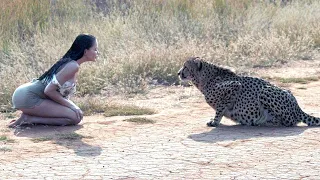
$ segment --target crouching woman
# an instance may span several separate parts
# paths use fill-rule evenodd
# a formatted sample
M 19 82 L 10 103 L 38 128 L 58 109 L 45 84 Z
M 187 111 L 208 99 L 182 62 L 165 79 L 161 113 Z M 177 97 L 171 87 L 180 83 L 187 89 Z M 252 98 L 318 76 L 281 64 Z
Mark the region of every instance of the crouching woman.
M 81 64 L 85 62 L 96 61 L 98 54 L 98 44 L 96 39 L 93 35 L 80 34 L 76 38 L 70 48 L 62 58 L 58 61 L 46 72 L 37 79 L 18 87 L 13 94 L 12 98 L 13 108 L 23 111 L 19 119 L 11 121 L 8 126 L 12 128 L 20 125 L 29 124 L 38 124 L 62 126 L 69 125 L 74 125 L 79 124 L 83 117 L 83 113 L 79 107 L 67 98 L 76 91 L 76 75 L 79 70 Z

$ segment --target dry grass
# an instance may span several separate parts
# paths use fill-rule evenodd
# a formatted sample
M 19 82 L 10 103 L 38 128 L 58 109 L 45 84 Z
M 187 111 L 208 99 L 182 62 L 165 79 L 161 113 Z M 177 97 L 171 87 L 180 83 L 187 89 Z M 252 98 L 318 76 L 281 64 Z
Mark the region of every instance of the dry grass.
M 4 141 L 8 139 L 7 138 L 6 136 L 0 136 L 0 141 Z
M 151 109 L 143 108 L 131 105 L 115 104 L 117 103 L 109 102 L 101 97 L 87 96 L 86 97 L 80 98 L 75 98 L 74 100 L 76 104 L 77 103 L 84 113 L 85 117 L 86 116 L 92 115 L 98 113 L 103 113 L 105 117 L 115 116 L 119 116 L 140 115 L 148 115 L 156 113 L 155 111 Z
M 320 79 L 317 77 L 307 77 L 303 78 L 282 78 L 276 79 L 282 83 L 293 83 L 306 84 L 313 81 L 317 81 Z
M 313 51 L 320 46 L 320 2 L 316 0 L 301 0 L 284 7 L 276 6 L 261 1 L 249 0 L 240 0 L 236 1 L 226 0 L 154 0 L 148 1 L 136 0 L 120 6 L 116 3 L 109 3 L 103 14 L 90 7 L 88 1 L 66 0 L 40 2 L 40 1 L 5 0 L 0 2 L 1 15 L 0 42 L 0 108 L 2 112 L 11 110 L 11 95 L 16 87 L 40 75 L 62 56 L 70 46 L 77 34 L 86 32 L 94 35 L 98 38 L 101 55 L 97 63 L 82 66 L 79 75 L 78 95 L 99 94 L 105 87 L 132 94 L 144 92 L 148 85 L 149 80 L 155 79 L 175 84 L 179 81 L 176 73 L 187 56 L 201 56 L 212 62 L 242 69 L 258 66 L 270 66 L 295 59 L 313 56 Z
M 133 118 L 126 119 L 123 121 L 131 122 L 139 124 L 151 124 L 155 123 L 155 121 L 150 119 L 148 119 L 144 117 L 137 117 Z
M 87 97 L 79 98 L 74 98 L 74 101 L 79 107 L 83 112 L 85 116 L 89 116 L 98 113 L 103 113 L 104 111 L 104 107 L 108 105 L 108 102 L 107 102 L 102 99 L 98 97 L 94 97 L 86 96 Z
M 150 115 L 155 113 L 156 112 L 150 109 L 142 108 L 136 106 L 118 105 L 114 105 L 112 106 L 106 106 L 105 109 L 104 116 L 108 117 L 113 116 L 122 116 L 139 115 Z
M 53 137 L 40 137 L 38 138 L 34 138 L 30 139 L 32 142 L 37 143 L 42 142 L 49 141 L 53 140 Z
M 12 149 L 8 147 L 0 147 L 0 152 L 12 152 Z
M 264 79 L 272 80 L 282 83 L 291 83 L 306 84 L 313 81 L 318 81 L 319 79 L 319 77 L 305 77 L 301 78 L 293 77 L 286 78 L 282 77 L 264 77 Z
M 86 138 L 90 139 L 94 137 L 88 136 L 84 136 L 80 134 L 78 134 L 74 132 L 71 133 L 57 134 L 58 140 L 76 140 Z
M 64 143 L 60 141 L 69 141 L 80 140 L 84 138 L 88 139 L 92 139 L 94 137 L 90 136 L 86 136 L 79 134 L 78 134 L 74 132 L 69 132 L 71 133 L 63 133 L 57 134 L 53 136 L 44 137 L 34 138 L 31 139 L 32 142 L 37 143 L 48 141 L 52 141 L 57 144 L 62 144 Z
M 11 143 L 13 143 L 16 142 L 12 139 L 11 139 L 6 136 L 2 135 L 1 137 L 0 135 L 0 142 Z

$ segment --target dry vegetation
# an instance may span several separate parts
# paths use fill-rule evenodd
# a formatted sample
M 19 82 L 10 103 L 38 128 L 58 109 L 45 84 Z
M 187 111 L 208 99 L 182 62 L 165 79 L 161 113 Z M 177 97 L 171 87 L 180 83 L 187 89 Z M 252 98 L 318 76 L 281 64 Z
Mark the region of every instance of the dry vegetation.
M 149 115 L 154 114 L 157 112 L 151 109 L 143 108 L 131 105 L 117 104 L 117 103 L 105 101 L 104 99 L 96 96 L 84 96 L 86 97 L 78 98 L 74 98 L 74 100 L 82 110 L 83 111 L 85 116 L 94 115 L 92 114 L 100 113 L 107 117 L 114 116 L 122 116 L 141 115 Z
M 132 122 L 138 124 L 151 124 L 155 123 L 155 121 L 144 117 L 135 117 L 133 118 L 126 119 L 123 121 Z
M 257 66 L 270 66 L 300 58 L 309 59 L 313 57 L 313 53 L 320 47 L 320 0 L 303 0 L 295 1 L 283 7 L 257 0 L 157 0 L 110 1 L 52 0 L 48 1 L 24 0 L 0 0 L 0 108 L 2 112 L 11 110 L 11 95 L 17 86 L 39 76 L 64 54 L 79 33 L 89 33 L 94 35 L 98 38 L 101 55 L 97 63 L 83 65 L 79 75 L 78 96 L 83 96 L 89 94 L 99 94 L 103 90 L 130 93 L 139 93 L 145 91 L 150 80 L 166 81 L 170 83 L 178 83 L 176 73 L 187 56 L 200 56 L 219 64 L 235 67 L 240 70 Z

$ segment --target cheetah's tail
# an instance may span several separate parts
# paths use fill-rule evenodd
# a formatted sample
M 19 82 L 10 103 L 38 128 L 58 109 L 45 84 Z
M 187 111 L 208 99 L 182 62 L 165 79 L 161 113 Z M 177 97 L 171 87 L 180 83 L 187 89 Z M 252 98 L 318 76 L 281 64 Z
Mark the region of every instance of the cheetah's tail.
M 312 116 L 304 112 L 300 109 L 301 115 L 300 119 L 302 119 L 302 122 L 308 125 L 309 126 L 320 126 L 320 118 Z

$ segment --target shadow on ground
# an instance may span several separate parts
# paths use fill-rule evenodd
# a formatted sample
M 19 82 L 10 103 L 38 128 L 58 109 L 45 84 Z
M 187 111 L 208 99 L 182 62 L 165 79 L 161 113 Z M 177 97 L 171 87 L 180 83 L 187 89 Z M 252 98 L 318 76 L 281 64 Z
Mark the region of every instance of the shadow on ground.
M 221 125 L 219 127 L 215 128 L 208 132 L 205 132 L 197 134 L 192 134 L 187 137 L 195 141 L 209 143 L 213 143 L 225 141 L 236 140 L 244 140 L 253 138 L 268 137 L 277 137 L 296 136 L 302 133 L 311 127 L 302 126 L 288 127 L 269 127 L 251 126 L 233 125 L 229 126 Z
M 83 136 L 75 132 L 83 127 L 82 125 L 70 126 L 55 126 L 35 125 L 37 126 L 27 125 L 29 126 L 24 126 L 15 129 L 14 134 L 18 137 L 27 137 L 34 141 L 34 142 L 41 143 L 41 141 L 50 141 L 55 144 L 63 146 L 69 149 L 73 149 L 75 154 L 79 156 L 99 156 L 101 153 L 101 147 L 97 146 L 93 146 L 82 141 L 85 138 L 93 138 L 89 137 Z

